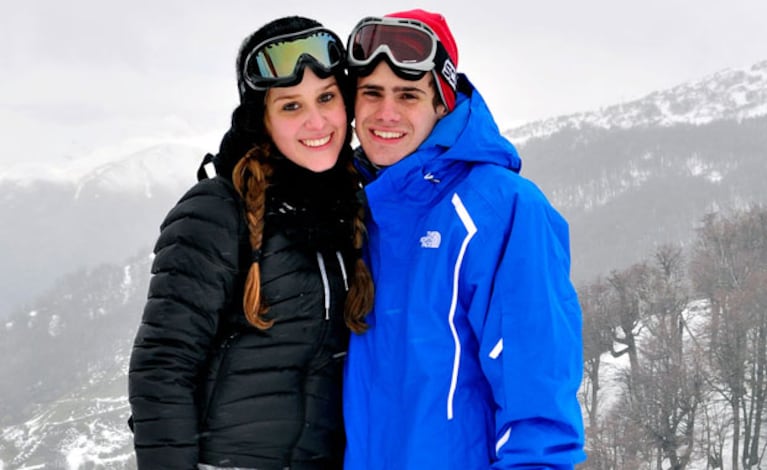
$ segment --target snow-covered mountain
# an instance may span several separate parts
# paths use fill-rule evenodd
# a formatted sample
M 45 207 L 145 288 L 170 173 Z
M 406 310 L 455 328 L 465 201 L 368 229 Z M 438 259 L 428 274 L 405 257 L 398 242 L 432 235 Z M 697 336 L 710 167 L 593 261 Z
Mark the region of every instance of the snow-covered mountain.
M 156 144 L 137 152 L 116 157 L 113 161 L 79 173 L 62 167 L 57 174 L 46 173 L 35 179 L 32 174 L 8 176 L 0 181 L 0 220 L 7 221 L 0 225 L 0 245 L 14 248 L 3 252 L 3 263 L 0 269 L 0 319 L 5 318 L 12 310 L 50 287 L 57 278 L 80 267 L 91 267 L 104 262 L 120 262 L 137 251 L 151 246 L 159 233 L 158 228 L 165 214 L 185 191 L 196 181 L 196 171 L 204 153 L 202 149 L 178 144 Z
M 90 171 L 76 181 L 75 199 L 80 198 L 84 193 L 91 192 L 96 198 L 100 194 L 111 192 L 140 195 L 148 199 L 152 198 L 157 191 L 168 192 L 166 191 L 178 192 L 190 187 L 196 180 L 196 168 L 205 152 L 201 149 L 185 145 L 161 143 L 133 153 L 112 162 L 101 165 Z
M 745 208 L 753 204 L 767 204 L 767 163 L 767 60 L 745 70 L 726 70 L 697 81 L 653 93 L 640 100 L 591 112 L 549 119 L 511 130 L 505 134 L 519 147 L 523 162 L 522 173 L 540 186 L 570 222 L 574 278 L 578 281 L 586 281 L 637 261 L 662 243 L 688 243 L 694 238 L 695 228 L 707 213 Z
M 522 144 L 533 138 L 545 138 L 567 128 L 578 129 L 589 127 L 605 129 L 625 129 L 643 127 L 662 127 L 683 124 L 701 125 L 720 120 L 739 120 L 767 115 L 767 59 L 746 69 L 727 69 L 695 81 L 678 85 L 670 89 L 655 92 L 634 101 L 613 105 L 597 110 L 556 117 L 530 123 L 507 131 L 505 135 L 515 144 Z
M 695 230 L 706 214 L 717 211 L 729 212 L 758 204 L 767 204 L 767 116 L 737 120 L 724 120 L 698 125 L 684 124 L 624 129 L 608 129 L 589 127 L 562 130 L 548 138 L 531 140 L 519 148 L 523 160 L 522 173 L 537 183 L 570 223 L 573 277 L 580 283 L 625 267 L 649 255 L 659 244 L 670 243 L 688 245 L 695 237 Z

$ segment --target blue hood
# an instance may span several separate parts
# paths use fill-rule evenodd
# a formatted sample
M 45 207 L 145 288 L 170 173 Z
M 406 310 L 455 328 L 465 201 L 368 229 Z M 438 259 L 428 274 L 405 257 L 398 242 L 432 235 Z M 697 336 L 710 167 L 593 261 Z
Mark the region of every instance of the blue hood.
M 456 161 L 490 163 L 504 167 L 518 173 L 521 168 L 521 160 L 515 148 L 500 132 L 483 98 L 464 74 L 459 74 L 458 94 L 456 108 L 438 122 L 430 135 L 415 152 L 413 156 L 419 156 L 427 171 L 434 172 L 443 165 L 434 165 L 434 158 L 439 156 L 441 161 L 445 163 Z
M 439 196 L 441 185 L 432 183 L 446 182 L 461 175 L 475 163 L 488 163 L 519 172 L 521 167 L 521 160 L 515 148 L 500 132 L 489 110 L 480 94 L 463 74 L 459 74 L 458 93 L 456 107 L 453 111 L 438 121 L 429 137 L 410 155 L 391 166 L 376 172 L 361 152 L 357 152 L 357 167 L 369 184 L 365 187 L 366 198 L 384 200 L 395 197 L 401 202 L 406 200 L 429 205 L 434 198 Z M 420 180 L 427 184 L 412 184 L 416 180 Z
M 393 165 L 377 171 L 360 150 L 356 151 L 356 166 L 369 184 L 365 188 L 368 198 L 399 194 L 402 199 L 410 199 L 409 194 L 415 200 L 428 205 L 430 199 L 422 197 L 422 191 L 439 192 L 435 185 L 431 184 L 457 177 L 468 167 L 475 163 L 490 163 L 519 173 L 522 163 L 516 149 L 500 132 L 481 95 L 463 74 L 459 74 L 458 85 L 459 91 L 455 109 L 437 122 L 429 136 L 414 152 Z M 433 187 L 428 190 L 419 180 Z

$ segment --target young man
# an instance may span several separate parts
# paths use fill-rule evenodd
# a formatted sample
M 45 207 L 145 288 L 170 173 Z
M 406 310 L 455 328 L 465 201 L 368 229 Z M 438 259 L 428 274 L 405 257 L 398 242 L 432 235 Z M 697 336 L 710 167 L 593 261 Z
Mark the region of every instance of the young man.
M 362 20 L 351 33 L 348 48 L 350 70 L 357 83 L 355 115 L 362 171 L 372 178 L 364 190 L 369 208 L 367 253 L 376 287 L 375 309 L 367 316 L 368 331 L 352 337 L 346 369 L 344 403 L 347 435 L 346 470 L 461 469 L 571 469 L 584 458 L 582 420 L 577 394 L 582 372 L 581 313 L 570 279 L 568 225 L 535 185 L 518 174 L 521 163 L 514 147 L 500 134 L 482 98 L 463 74 L 456 73 L 458 55 L 455 41 L 442 15 L 415 10 Z

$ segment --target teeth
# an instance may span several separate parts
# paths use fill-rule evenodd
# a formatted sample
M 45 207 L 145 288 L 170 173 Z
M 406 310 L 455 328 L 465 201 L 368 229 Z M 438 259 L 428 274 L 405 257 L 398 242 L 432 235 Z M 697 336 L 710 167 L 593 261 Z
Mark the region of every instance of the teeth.
M 381 138 L 386 139 L 395 139 L 400 138 L 405 134 L 400 132 L 386 131 L 381 131 L 375 130 L 374 129 L 373 134 Z
M 326 144 L 330 141 L 331 137 L 330 135 L 327 136 L 322 138 L 316 139 L 307 139 L 302 141 L 306 146 L 311 147 L 318 147 L 322 146 Z

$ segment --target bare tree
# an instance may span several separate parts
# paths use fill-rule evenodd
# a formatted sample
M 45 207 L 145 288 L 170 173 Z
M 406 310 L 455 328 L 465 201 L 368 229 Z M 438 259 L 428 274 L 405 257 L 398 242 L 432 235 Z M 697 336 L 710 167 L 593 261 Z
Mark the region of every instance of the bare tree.
M 711 308 L 709 355 L 718 393 L 728 402 L 732 415 L 732 468 L 737 469 L 740 462 L 745 470 L 758 465 L 762 457 L 761 440 L 767 390 L 767 314 L 764 298 L 767 281 L 767 213 L 763 208 L 755 207 L 748 211 L 728 218 L 711 215 L 704 219 L 690 267 L 690 276 L 697 291 L 709 301 Z
M 629 415 L 644 433 L 645 439 L 654 450 L 656 468 L 661 469 L 664 461 L 668 462 L 673 470 L 683 470 L 690 462 L 694 447 L 696 412 L 703 396 L 703 379 L 700 366 L 693 347 L 687 347 L 691 342 L 685 335 L 685 309 L 688 303 L 688 296 L 684 272 L 684 262 L 680 248 L 662 246 L 656 251 L 654 264 L 646 269 L 643 283 L 639 284 L 636 294 L 644 308 L 643 323 L 646 329 L 638 348 L 640 359 L 636 368 L 626 378 Z
M 707 398 L 702 401 L 702 405 L 699 414 L 701 422 L 701 431 L 698 438 L 698 447 L 705 458 L 706 466 L 706 470 L 723 468 L 724 462 L 724 451 L 731 426 L 730 415 L 715 401 Z
M 587 414 L 587 436 L 593 434 L 598 428 L 599 407 L 601 359 L 603 354 L 611 351 L 613 344 L 614 319 L 610 317 L 608 307 L 609 286 L 598 278 L 593 284 L 579 288 L 579 298 L 583 314 L 584 377 L 582 389 L 582 402 Z
M 588 418 L 587 435 L 588 461 L 578 467 L 584 470 L 615 470 L 627 468 L 684 470 L 694 458 L 703 457 L 707 468 L 758 469 L 765 452 L 765 417 L 767 401 L 767 210 L 757 207 L 729 218 L 711 215 L 705 218 L 690 256 L 689 270 L 685 272 L 685 254 L 677 247 L 661 246 L 650 260 L 631 266 L 578 289 L 584 316 L 584 383 L 580 395 Z M 608 351 L 614 358 L 625 358 L 628 365 L 622 369 L 617 383 L 605 381 L 604 358 Z M 728 466 L 723 460 L 726 454 L 732 455 Z M 693 291 L 697 302 L 689 303 Z
M 637 338 L 643 326 L 642 318 L 647 313 L 644 307 L 641 293 L 645 290 L 648 279 L 648 266 L 644 263 L 638 263 L 623 271 L 613 271 L 609 277 L 608 282 L 611 288 L 611 294 L 608 300 L 608 312 L 616 326 L 613 332 L 613 339 L 615 343 L 619 344 L 621 349 L 612 349 L 613 357 L 619 357 L 623 355 L 628 355 L 631 371 L 638 369 L 639 363 L 637 345 Z

